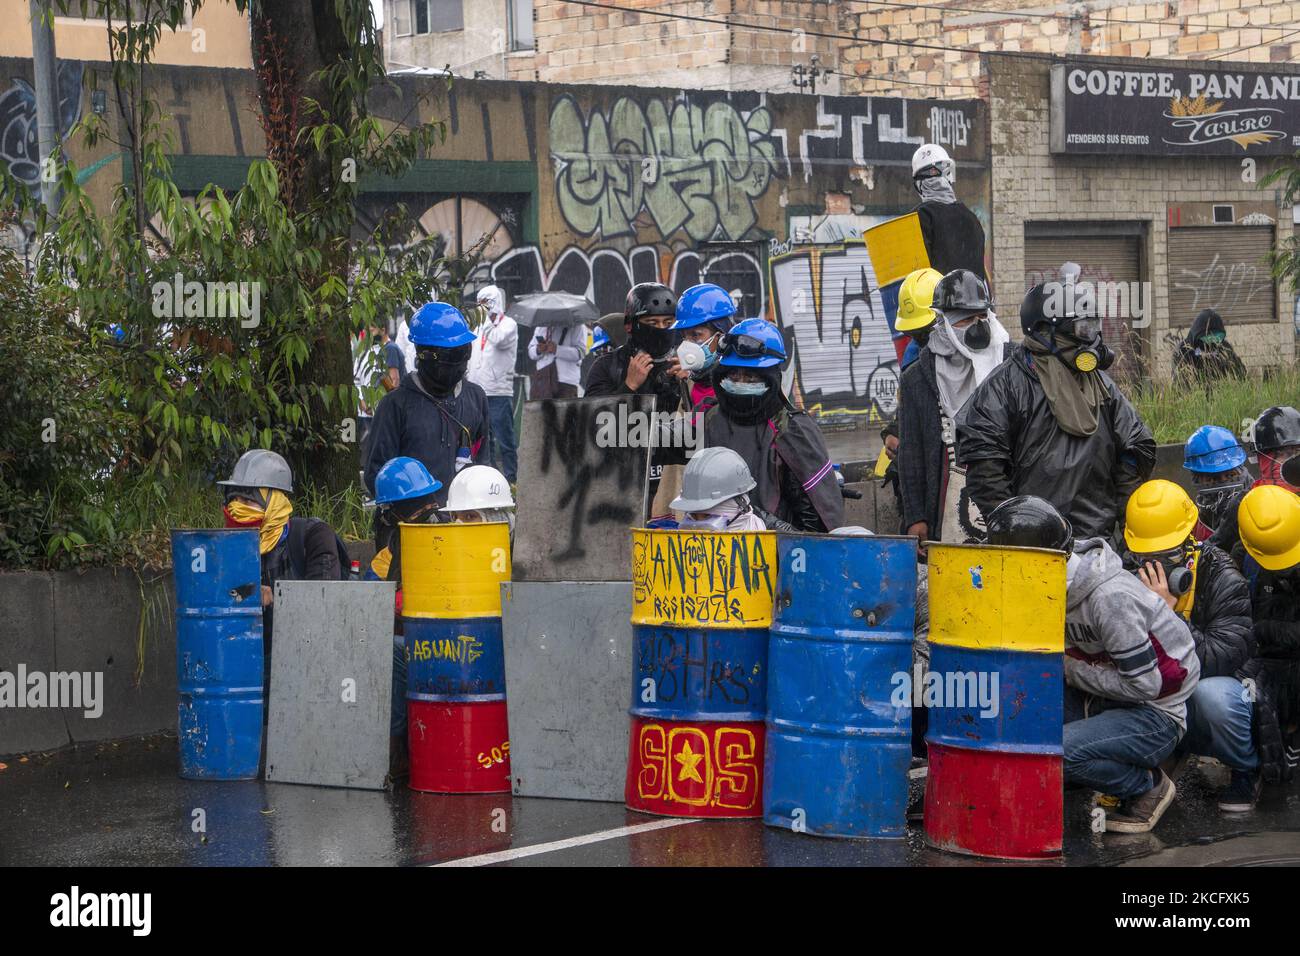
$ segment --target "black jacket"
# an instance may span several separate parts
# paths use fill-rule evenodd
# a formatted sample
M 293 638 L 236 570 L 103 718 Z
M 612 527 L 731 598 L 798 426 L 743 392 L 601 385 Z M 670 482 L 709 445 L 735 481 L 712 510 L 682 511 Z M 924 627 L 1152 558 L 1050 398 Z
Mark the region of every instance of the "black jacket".
M 626 375 L 629 362 L 637 349 L 630 341 L 598 357 L 589 370 L 583 396 L 604 396 L 622 394 L 653 394 L 657 398 L 656 411 L 675 411 L 681 408 L 690 409 L 689 397 L 681 381 L 667 374 L 665 365 L 653 367 L 646 379 L 635 392 L 626 385 Z
M 1246 378 L 1246 371 L 1243 364 L 1226 338 L 1221 344 L 1207 346 L 1199 340 L 1204 336 L 1213 333 L 1227 333 L 1222 319 L 1213 309 L 1204 309 L 1197 315 L 1184 341 L 1179 346 L 1174 355 L 1174 377 L 1182 376 L 1209 382 L 1222 377 Z
M 433 497 L 440 507 L 445 504 L 449 485 L 456 472 L 456 460 L 459 447 L 468 447 L 476 462 L 485 456 L 490 429 L 487 399 L 481 387 L 463 379 L 456 394 L 444 399 L 435 399 L 419 387 L 417 374 L 413 374 L 382 399 L 377 407 L 371 428 L 364 478 L 367 489 L 374 494 L 376 474 L 393 457 L 408 456 L 419 460 L 443 486 Z
M 705 447 L 724 446 L 736 451 L 745 461 L 758 486 L 750 493 L 756 508 L 791 524 L 800 531 L 824 532 L 843 525 L 843 499 L 824 441 L 816 424 L 804 413 L 784 407 L 772 419 L 752 425 L 734 424 L 715 405 L 704 414 Z
M 897 417 L 899 444 L 896 461 L 902 505 L 902 527 L 905 531 L 917 522 L 926 522 L 932 535 L 939 526 L 943 505 L 940 493 L 947 468 L 947 458 L 943 443 L 934 355 L 927 349 L 922 349 L 920 357 L 904 370 L 900 379 Z
M 1201 677 L 1234 676 L 1254 654 L 1250 595 L 1246 580 L 1233 564 L 1228 554 L 1208 542 L 1202 545 L 1197 563 L 1195 595 L 1188 623 L 1199 659 Z
M 1107 390 L 1097 430 L 1089 437 L 1072 436 L 1058 426 L 1033 367 L 1033 356 L 1022 346 L 1015 346 L 1008 358 L 983 381 L 956 417 L 959 462 L 967 467 L 967 486 L 977 507 L 985 514 L 1011 496 L 1029 494 L 1046 498 L 1071 522 L 1077 539 L 1097 536 L 1110 538 L 1121 520 L 1128 497 L 1150 474 L 1156 457 L 1153 436 L 1113 381 L 1101 372 Z
M 984 265 L 985 238 L 981 222 L 970 209 L 960 202 L 948 203 L 931 201 L 921 203 L 917 209 L 920 226 L 931 267 L 944 274 L 958 268 L 967 269 L 987 281 Z

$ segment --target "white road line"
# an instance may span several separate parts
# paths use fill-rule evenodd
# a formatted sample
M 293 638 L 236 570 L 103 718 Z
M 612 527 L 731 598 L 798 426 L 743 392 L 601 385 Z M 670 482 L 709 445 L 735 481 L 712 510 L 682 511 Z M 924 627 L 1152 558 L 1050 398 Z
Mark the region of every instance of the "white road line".
M 452 860 L 432 865 L 438 867 L 471 867 L 484 866 L 516 859 L 543 854 L 646 832 L 700 822 L 700 819 L 672 818 L 608 830 L 552 842 Z

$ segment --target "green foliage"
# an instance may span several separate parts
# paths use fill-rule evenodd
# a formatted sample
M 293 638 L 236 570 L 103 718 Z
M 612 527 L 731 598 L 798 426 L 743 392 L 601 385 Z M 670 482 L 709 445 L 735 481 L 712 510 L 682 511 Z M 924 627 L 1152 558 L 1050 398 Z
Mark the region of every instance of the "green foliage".
M 1218 380 L 1207 388 L 1169 382 L 1144 386 L 1132 396 L 1135 406 L 1159 443 L 1182 443 L 1200 425 L 1211 424 L 1223 426 L 1240 435 L 1248 421 L 1253 422 L 1265 408 L 1275 405 L 1289 405 L 1300 407 L 1300 368 L 1290 366 L 1262 379 Z

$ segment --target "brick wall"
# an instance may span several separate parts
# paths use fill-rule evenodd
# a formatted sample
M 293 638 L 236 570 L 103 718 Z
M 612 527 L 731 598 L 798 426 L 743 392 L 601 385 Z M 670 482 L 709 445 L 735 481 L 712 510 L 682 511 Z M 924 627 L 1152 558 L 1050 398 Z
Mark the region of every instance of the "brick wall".
M 1242 182 L 1240 162 L 1231 157 L 1140 157 L 1052 155 L 1049 151 L 1049 62 L 989 54 L 982 68 L 988 71 L 990 103 L 991 180 L 993 203 L 991 247 L 995 297 L 1010 320 L 1007 327 L 1018 326 L 1017 311 L 1025 289 L 1025 223 L 1097 220 L 1147 223 L 1142 279 L 1152 282 L 1154 320 L 1144 336 L 1154 375 L 1168 376 L 1173 352 L 1164 337 L 1173 329 L 1185 332 L 1192 316 L 1170 316 L 1168 299 L 1167 210 L 1170 203 L 1218 202 L 1251 203 L 1277 195 Z M 1294 295 L 1277 286 L 1278 323 L 1269 325 L 1229 325 L 1230 339 L 1249 368 L 1261 368 L 1292 364 L 1296 358 L 1296 339 L 1292 315 Z M 1290 206 L 1274 210 L 1281 239 L 1292 235 Z M 1261 180 L 1277 162 L 1261 158 L 1257 172 Z
M 1159 3 L 1130 3 L 1100 0 L 1054 5 L 1002 0 L 952 0 L 960 10 L 942 11 L 943 0 L 921 0 L 927 5 L 905 9 L 849 0 L 843 4 L 843 32 L 875 39 L 909 41 L 925 47 L 904 47 L 886 43 L 849 43 L 843 53 L 844 93 L 883 93 L 914 96 L 969 97 L 981 81 L 980 51 L 1193 59 L 1221 59 L 1238 62 L 1279 63 L 1300 56 L 1300 3 L 1293 0 L 1169 0 Z M 975 7 L 989 12 L 970 13 Z
M 839 30 L 838 4 L 824 0 L 789 2 L 774 0 L 619 0 L 619 5 L 637 8 L 623 13 L 550 0 L 535 3 L 535 54 L 507 57 L 507 79 L 565 83 L 604 83 L 708 89 L 751 89 L 793 92 L 790 69 L 794 64 L 808 64 L 815 53 L 825 68 L 838 69 L 836 40 L 745 28 L 749 25 L 827 33 Z M 732 25 L 668 19 L 646 11 L 657 11 L 722 21 L 734 14 Z M 838 93 L 840 77 L 836 74 L 818 81 L 818 92 Z

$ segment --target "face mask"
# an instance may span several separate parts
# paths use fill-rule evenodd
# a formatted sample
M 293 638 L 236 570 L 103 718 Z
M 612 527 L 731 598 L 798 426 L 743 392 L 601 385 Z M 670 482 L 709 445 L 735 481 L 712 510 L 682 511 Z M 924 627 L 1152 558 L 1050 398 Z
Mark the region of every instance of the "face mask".
M 692 373 L 697 378 L 710 369 L 717 362 L 717 354 L 709 347 L 709 343 L 701 344 L 689 341 L 683 341 L 677 348 L 677 355 L 682 368 Z
M 720 383 L 721 388 L 732 395 L 750 397 L 757 397 L 765 395 L 768 389 L 767 382 L 741 382 L 731 378 L 723 378 Z
M 422 383 L 431 395 L 442 396 L 451 394 L 464 375 L 469 361 L 444 362 L 436 359 L 418 358 L 416 364 Z
M 1217 529 L 1228 509 L 1246 489 L 1246 482 L 1241 479 L 1210 485 L 1197 487 L 1194 498 L 1202 523 L 1213 530 Z
M 635 347 L 646 352 L 654 359 L 661 359 L 671 351 L 673 338 L 673 332 L 669 329 L 660 329 L 635 321 L 629 338 Z
M 679 524 L 679 528 L 686 530 L 700 530 L 725 531 L 732 522 L 735 516 L 725 516 L 717 515 L 704 518 L 695 518 L 690 515 L 685 515 Z
M 1177 598 L 1186 593 L 1192 585 L 1193 576 L 1187 565 L 1190 555 L 1182 548 L 1170 552 L 1148 555 L 1139 555 L 1127 551 L 1124 557 L 1124 566 L 1133 574 L 1149 563 L 1158 564 L 1162 568 L 1170 594 Z
M 973 351 L 980 351 L 988 347 L 991 342 L 991 329 L 988 320 L 981 318 L 963 330 L 963 341 L 966 347 Z

